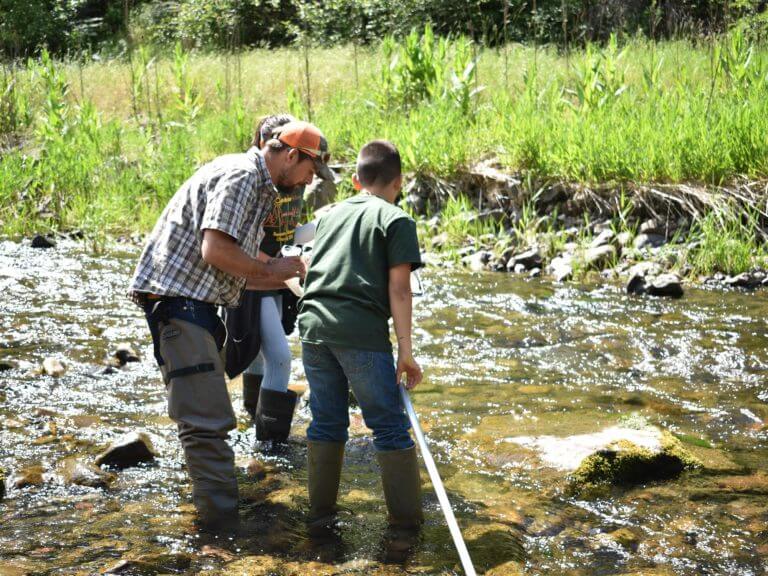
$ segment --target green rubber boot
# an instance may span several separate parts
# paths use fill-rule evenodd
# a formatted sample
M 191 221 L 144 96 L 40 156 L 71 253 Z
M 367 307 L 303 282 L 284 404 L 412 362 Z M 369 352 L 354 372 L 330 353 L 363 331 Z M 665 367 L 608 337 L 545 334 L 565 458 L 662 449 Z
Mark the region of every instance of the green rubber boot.
M 308 441 L 307 448 L 308 489 L 309 493 L 310 510 L 307 524 L 310 535 L 315 536 L 323 536 L 333 529 L 337 511 L 336 501 L 337 501 L 344 451 L 344 443 Z
M 421 497 L 421 482 L 415 446 L 404 450 L 382 451 L 377 453 L 377 458 L 381 471 L 381 475 L 386 504 L 389 515 L 388 519 L 391 527 L 404 528 L 410 529 L 419 527 L 423 521 L 423 517 Z

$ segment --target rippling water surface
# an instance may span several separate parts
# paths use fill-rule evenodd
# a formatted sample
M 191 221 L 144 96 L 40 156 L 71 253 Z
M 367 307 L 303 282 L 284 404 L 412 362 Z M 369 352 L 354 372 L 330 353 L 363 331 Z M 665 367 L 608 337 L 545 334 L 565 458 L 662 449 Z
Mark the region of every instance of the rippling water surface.
M 765 574 L 768 570 L 768 417 L 766 294 L 691 290 L 679 301 L 630 298 L 617 286 L 564 286 L 494 274 L 473 275 L 432 269 L 424 274 L 426 296 L 417 301 L 415 345 L 427 377 L 413 395 L 478 570 L 498 574 Z M 9 242 L 0 243 L 0 361 L 8 364 L 0 376 L 0 466 L 9 478 L 6 498 L 0 504 L 0 574 L 95 574 L 127 560 L 122 573 L 321 574 L 460 574 L 459 564 L 425 473 L 427 524 L 405 566 L 385 563 L 384 513 L 372 445 L 359 415 L 354 413 L 340 500 L 346 512 L 338 541 L 316 543 L 306 540 L 302 526 L 306 504 L 303 434 L 308 415 L 304 399 L 297 415 L 291 443 L 280 451 L 257 445 L 243 411 L 233 441 L 238 457 L 245 534 L 232 541 L 213 541 L 196 533 L 180 448 L 165 410 L 163 388 L 152 360 L 149 338 L 142 315 L 123 295 L 138 253 L 134 248 L 118 248 L 94 257 L 74 243 L 45 251 Z M 535 452 L 507 440 L 522 436 L 587 434 L 638 417 L 673 433 L 704 463 L 704 470 L 669 481 L 616 490 L 590 499 L 569 495 L 565 473 L 542 464 Z M 90 462 L 109 441 L 132 429 L 149 431 L 160 456 L 154 465 L 119 471 L 110 489 L 70 486 L 61 479 L 62 461 L 74 457 Z M 138 348 L 142 361 L 105 375 L 106 358 L 120 341 Z M 37 465 L 43 473 L 43 485 L 14 488 L 13 477 Z M 59 379 L 39 374 L 43 359 L 57 356 L 68 368 Z M 266 466 L 262 474 L 247 473 L 247 463 L 255 457 Z M 294 363 L 294 381 L 300 388 L 305 381 L 299 361 Z M 239 381 L 230 385 L 233 402 L 240 408 Z

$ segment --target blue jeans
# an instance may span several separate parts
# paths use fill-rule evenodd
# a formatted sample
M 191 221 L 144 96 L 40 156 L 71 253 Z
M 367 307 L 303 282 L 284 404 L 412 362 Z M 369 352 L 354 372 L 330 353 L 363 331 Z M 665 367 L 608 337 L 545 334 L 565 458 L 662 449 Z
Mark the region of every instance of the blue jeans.
M 345 442 L 348 438 L 349 415 L 348 411 L 349 389 L 353 392 L 360 406 L 366 425 L 373 431 L 375 448 L 379 451 L 403 450 L 412 447 L 414 443 L 409 433 L 410 424 L 402 403 L 397 383 L 393 355 L 389 352 L 378 352 L 307 343 L 302 343 L 303 362 L 310 389 L 310 405 L 312 420 L 307 432 L 310 441 Z

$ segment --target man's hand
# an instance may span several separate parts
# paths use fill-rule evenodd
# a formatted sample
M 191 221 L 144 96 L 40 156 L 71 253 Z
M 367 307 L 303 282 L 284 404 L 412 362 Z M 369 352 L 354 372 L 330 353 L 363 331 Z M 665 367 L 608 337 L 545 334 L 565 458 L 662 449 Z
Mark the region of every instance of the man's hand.
M 423 376 L 421 368 L 415 360 L 412 355 L 399 355 L 398 356 L 396 371 L 398 384 L 403 382 L 403 375 L 405 375 L 405 380 L 404 384 L 407 390 L 411 390 L 417 386 L 421 381 Z
M 297 277 L 303 278 L 306 273 L 306 265 L 300 256 L 291 257 L 273 258 L 266 265 L 267 269 L 274 279 L 282 281 Z

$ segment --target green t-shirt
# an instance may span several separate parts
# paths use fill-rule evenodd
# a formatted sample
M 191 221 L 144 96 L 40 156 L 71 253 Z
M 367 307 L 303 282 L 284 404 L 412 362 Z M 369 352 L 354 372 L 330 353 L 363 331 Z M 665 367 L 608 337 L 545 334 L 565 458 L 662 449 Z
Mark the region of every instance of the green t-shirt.
M 422 266 L 415 223 L 402 209 L 375 196 L 361 194 L 340 203 L 321 219 L 318 225 L 312 253 L 312 260 L 306 277 L 298 320 L 301 339 L 306 342 L 377 351 L 392 352 L 387 322 L 391 316 L 388 292 L 389 268 L 399 264 L 410 263 L 413 269 Z

